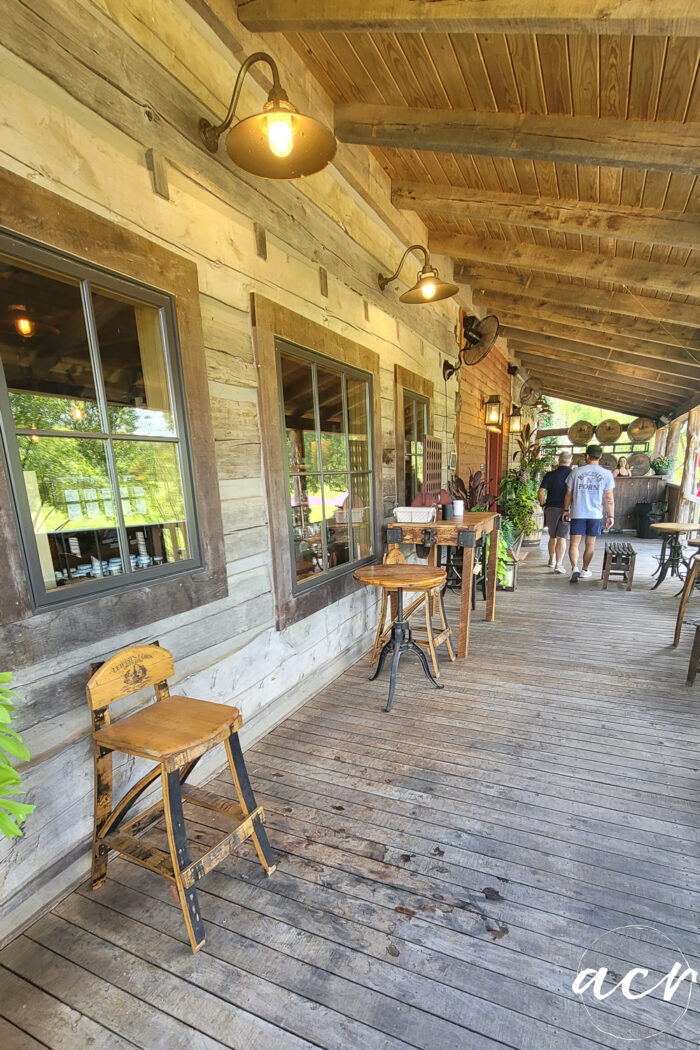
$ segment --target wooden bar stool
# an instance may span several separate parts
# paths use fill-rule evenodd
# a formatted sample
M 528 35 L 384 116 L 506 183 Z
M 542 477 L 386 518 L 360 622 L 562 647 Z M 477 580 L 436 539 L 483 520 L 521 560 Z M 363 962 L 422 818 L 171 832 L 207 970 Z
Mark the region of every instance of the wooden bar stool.
M 253 795 L 238 736 L 243 720 L 235 707 L 169 694 L 167 679 L 175 673 L 172 655 L 157 644 L 128 648 L 101 664 L 92 665 L 86 689 L 91 712 L 95 774 L 95 808 L 91 883 L 94 890 L 105 882 L 109 850 L 115 850 L 171 882 L 181 906 L 192 951 L 197 952 L 206 941 L 195 883 L 227 856 L 234 847 L 251 837 L 261 864 L 268 875 L 275 870 L 274 858 L 263 823 L 264 815 Z M 233 820 L 233 830 L 195 860 L 191 860 L 185 829 L 183 801 L 223 814 Z M 220 742 L 224 745 L 239 804 L 185 782 L 200 758 Z M 116 751 L 157 762 L 114 806 L 112 796 L 112 755 Z M 109 704 L 149 687 L 155 690 L 155 702 L 113 722 L 110 718 Z M 160 776 L 163 798 L 124 824 L 124 818 L 139 798 Z M 140 833 L 164 817 L 169 848 L 167 852 L 149 843 Z
M 445 643 L 450 661 L 454 662 L 455 658 L 451 642 L 452 631 L 447 622 L 444 604 L 444 587 L 438 587 L 420 593 L 404 610 L 404 619 L 408 620 L 422 606 L 425 611 L 425 627 L 417 627 L 411 623 L 412 640 L 429 651 L 435 676 L 439 678 L 440 674 L 436 651 L 438 646 Z M 370 659 L 370 666 L 374 666 L 384 645 L 388 642 L 396 612 L 396 595 L 393 591 L 393 601 L 389 601 L 389 591 L 382 587 L 378 623 Z M 388 565 L 406 564 L 404 555 L 398 548 L 394 548 L 384 556 L 383 564 Z M 433 606 L 435 606 L 440 619 L 440 627 L 436 633 L 432 625 Z M 387 625 L 386 618 L 391 603 L 391 616 Z
M 436 688 L 443 688 L 431 671 L 424 651 L 414 640 L 403 606 L 403 592 L 422 592 L 428 606 L 431 598 L 425 594 L 444 587 L 446 574 L 444 569 L 430 566 L 407 564 L 369 565 L 355 571 L 354 576 L 359 582 L 378 587 L 396 599 L 396 609 L 392 622 L 388 639 L 379 652 L 377 666 L 369 680 L 375 679 L 381 671 L 385 659 L 389 651 L 393 653 L 390 677 L 390 685 L 386 711 L 390 711 L 393 703 L 399 661 L 402 653 L 413 652 L 419 657 L 425 674 Z
M 698 583 L 698 567 L 700 563 L 700 540 L 694 539 L 688 541 L 688 545 L 695 548 L 696 552 L 689 564 L 686 574 L 683 587 L 680 593 L 680 602 L 677 616 L 673 643 L 673 647 L 677 647 L 679 643 L 683 623 L 688 602 L 692 594 L 694 588 Z
M 603 583 L 602 589 L 607 589 L 609 581 L 611 575 L 622 575 L 622 582 L 627 584 L 627 591 L 631 590 L 633 582 L 636 559 L 636 552 L 633 546 L 628 542 L 613 541 L 605 543 L 604 555 L 601 576 Z

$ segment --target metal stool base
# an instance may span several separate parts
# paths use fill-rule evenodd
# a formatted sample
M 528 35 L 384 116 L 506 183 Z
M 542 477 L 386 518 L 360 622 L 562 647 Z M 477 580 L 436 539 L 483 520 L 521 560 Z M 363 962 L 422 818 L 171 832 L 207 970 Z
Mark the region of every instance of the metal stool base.
M 393 653 L 390 676 L 389 694 L 385 710 L 389 713 L 393 704 L 399 661 L 403 653 L 414 652 L 419 658 L 426 676 L 436 688 L 440 689 L 444 688 L 443 684 L 437 682 L 430 668 L 424 651 L 413 641 L 408 620 L 398 619 L 393 621 L 391 631 L 391 636 L 382 648 L 379 655 L 376 668 L 369 678 L 370 682 L 380 675 L 386 657 L 389 652 Z

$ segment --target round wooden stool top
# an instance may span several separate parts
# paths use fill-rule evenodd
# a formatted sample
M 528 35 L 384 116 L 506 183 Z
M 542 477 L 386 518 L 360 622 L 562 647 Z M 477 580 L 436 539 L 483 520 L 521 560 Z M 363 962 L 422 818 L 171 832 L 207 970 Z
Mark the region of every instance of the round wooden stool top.
M 383 564 L 381 565 L 370 565 L 359 569 L 354 572 L 355 579 L 362 583 L 381 587 L 387 590 L 395 590 L 402 589 L 410 591 L 427 590 L 442 586 L 446 580 L 446 572 L 444 568 L 413 564 Z
M 671 522 L 662 522 L 660 523 L 652 523 L 651 527 L 659 532 L 676 533 L 687 533 L 700 531 L 700 524 Z

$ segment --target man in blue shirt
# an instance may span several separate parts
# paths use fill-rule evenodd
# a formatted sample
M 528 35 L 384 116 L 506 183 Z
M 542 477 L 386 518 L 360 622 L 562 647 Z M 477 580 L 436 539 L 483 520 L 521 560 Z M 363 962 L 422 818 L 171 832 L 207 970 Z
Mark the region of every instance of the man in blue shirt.
M 569 521 L 564 519 L 564 502 L 567 480 L 571 472 L 571 452 L 561 452 L 558 458 L 558 467 L 548 472 L 543 476 L 538 494 L 538 500 L 544 508 L 545 524 L 549 532 L 548 550 L 549 554 L 548 566 L 558 573 L 566 574 L 563 564 L 566 547 L 566 542 L 569 537 Z
M 611 527 L 614 520 L 614 495 L 615 481 L 611 472 L 599 465 L 603 449 L 598 445 L 589 445 L 586 451 L 586 464 L 573 470 L 567 480 L 567 491 L 565 495 L 565 514 L 571 521 L 569 556 L 572 568 L 571 583 L 578 583 L 579 578 L 590 578 L 592 574 L 589 567 L 595 551 L 596 539 L 604 530 Z M 585 542 L 582 570 L 578 568 L 580 540 L 585 535 Z

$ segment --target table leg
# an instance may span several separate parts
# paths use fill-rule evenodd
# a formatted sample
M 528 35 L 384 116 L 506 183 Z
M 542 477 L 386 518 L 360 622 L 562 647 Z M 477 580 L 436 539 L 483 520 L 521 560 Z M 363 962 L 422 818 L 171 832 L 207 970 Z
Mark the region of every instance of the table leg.
M 462 585 L 460 597 L 460 609 L 459 630 L 457 648 L 457 657 L 466 658 L 468 651 L 471 611 L 471 600 L 474 559 L 474 540 L 472 536 L 472 545 L 463 547 L 463 558 Z
M 438 551 L 439 547 L 438 543 L 436 543 L 429 548 L 428 565 L 432 567 L 437 567 L 438 563 Z M 435 616 L 437 609 L 436 599 L 433 594 L 426 596 L 426 602 L 429 602 L 430 614 Z
M 488 584 L 486 614 L 486 620 L 492 623 L 495 619 L 495 612 L 497 585 L 498 551 L 500 532 L 500 517 L 496 516 L 493 530 L 490 535 L 490 546 L 488 564 Z

